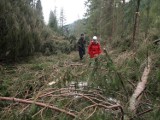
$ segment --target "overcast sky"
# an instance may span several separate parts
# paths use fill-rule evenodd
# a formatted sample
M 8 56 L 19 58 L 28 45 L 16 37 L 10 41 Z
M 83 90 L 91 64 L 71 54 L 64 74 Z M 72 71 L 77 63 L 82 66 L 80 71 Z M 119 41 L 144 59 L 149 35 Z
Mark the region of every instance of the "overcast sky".
M 41 0 L 43 9 L 43 13 L 46 24 L 47 22 L 48 24 L 49 14 L 52 9 L 54 12 L 55 7 L 57 7 L 57 10 L 58 20 L 59 18 L 60 11 L 63 7 L 65 17 L 66 19 L 66 24 L 68 24 L 74 22 L 75 20 L 83 18 L 83 16 L 85 12 L 85 10 L 84 1 L 87 1 L 85 0 Z
M 59 21 L 59 17 L 60 11 L 63 7 L 65 17 L 66 19 L 66 24 L 69 24 L 74 22 L 75 20 L 83 18 L 84 14 L 86 9 L 84 3 L 87 0 L 41 0 L 43 9 L 43 13 L 46 24 L 47 22 L 48 24 L 49 14 L 52 9 L 54 12 L 55 7 L 57 7 L 57 15 Z M 126 0 L 126 2 L 127 2 L 131 0 Z

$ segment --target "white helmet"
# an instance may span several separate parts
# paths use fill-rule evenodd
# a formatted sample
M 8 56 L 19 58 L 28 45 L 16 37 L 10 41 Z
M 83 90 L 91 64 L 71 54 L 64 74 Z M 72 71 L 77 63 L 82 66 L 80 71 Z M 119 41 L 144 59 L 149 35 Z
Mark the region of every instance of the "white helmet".
M 97 40 L 97 37 L 95 36 L 94 35 L 93 40 Z

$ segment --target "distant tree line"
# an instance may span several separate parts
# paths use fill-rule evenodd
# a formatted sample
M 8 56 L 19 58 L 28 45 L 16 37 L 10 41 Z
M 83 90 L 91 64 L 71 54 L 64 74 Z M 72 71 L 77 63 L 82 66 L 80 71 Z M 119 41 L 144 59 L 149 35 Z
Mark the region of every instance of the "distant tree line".
M 60 16 L 58 20 L 57 13 L 56 7 L 54 11 L 51 10 L 50 13 L 49 18 L 48 25 L 51 29 L 52 30 L 58 33 L 58 34 L 63 36 L 65 31 L 65 27 L 63 26 L 65 26 L 66 18 L 65 17 L 63 7 L 60 12 Z

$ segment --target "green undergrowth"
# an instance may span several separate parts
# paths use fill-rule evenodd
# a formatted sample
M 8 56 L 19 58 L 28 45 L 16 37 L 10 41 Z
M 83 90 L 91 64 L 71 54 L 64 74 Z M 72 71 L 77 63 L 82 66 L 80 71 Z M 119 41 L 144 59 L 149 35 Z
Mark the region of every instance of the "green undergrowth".
M 45 56 L 39 55 L 35 56 L 31 59 L 29 59 L 25 62 L 19 62 L 21 63 L 6 65 L 8 64 L 2 64 L 0 67 L 0 96 L 7 97 L 12 97 L 24 99 L 36 99 L 37 95 L 48 89 L 58 89 L 65 88 L 69 86 L 74 83 L 74 87 L 77 89 L 81 89 L 78 84 L 86 81 L 87 85 L 85 89 L 88 92 L 93 89 L 97 89 L 101 90 L 101 94 L 106 97 L 111 98 L 115 100 L 122 105 L 126 116 L 130 116 L 128 109 L 129 99 L 132 95 L 138 83 L 141 79 L 144 69 L 147 64 L 147 58 L 149 55 L 152 60 L 151 69 L 145 91 L 145 97 L 141 97 L 144 103 L 148 103 L 141 107 L 137 107 L 138 111 L 144 111 L 149 108 L 153 108 L 153 112 L 143 115 L 143 118 L 137 117 L 135 118 L 140 120 L 147 119 L 154 120 L 160 110 L 156 106 L 159 102 L 160 98 L 159 98 L 160 63 L 160 57 L 159 55 L 160 51 L 159 46 L 154 45 L 150 42 L 146 43 L 148 44 L 142 42 L 142 44 L 138 46 L 136 50 L 132 49 L 133 50 L 123 51 L 119 52 L 118 50 L 108 50 L 101 55 L 96 59 L 90 59 L 88 55 L 85 55 L 84 59 L 80 61 L 78 56 L 78 52 L 73 52 L 69 55 L 63 54 L 58 54 L 54 56 Z M 23 108 L 27 106 L 12 102 L 4 102 L 0 101 L 0 114 L 1 118 L 5 120 L 9 119 L 26 120 L 37 120 L 42 119 L 47 120 L 51 119 L 64 120 L 68 120 L 73 119 L 63 113 L 54 112 L 46 107 L 42 112 L 38 112 L 43 109 L 35 105 L 29 105 L 24 111 Z M 70 98 L 65 97 L 58 99 L 51 98 L 49 99 L 45 98 L 41 101 L 53 104 L 60 108 L 65 108 L 66 105 L 71 104 L 68 108 L 74 111 L 80 111 L 87 106 L 91 104 L 86 101 L 80 98 L 77 102 L 74 98 L 70 104 Z M 88 119 L 93 120 L 102 120 L 106 118 L 111 119 L 118 119 L 118 117 L 114 117 L 116 113 L 97 108 L 96 112 Z M 83 118 L 92 113 L 95 109 L 90 109 L 82 115 L 75 119 Z M 50 84 L 51 82 L 55 82 L 51 85 Z

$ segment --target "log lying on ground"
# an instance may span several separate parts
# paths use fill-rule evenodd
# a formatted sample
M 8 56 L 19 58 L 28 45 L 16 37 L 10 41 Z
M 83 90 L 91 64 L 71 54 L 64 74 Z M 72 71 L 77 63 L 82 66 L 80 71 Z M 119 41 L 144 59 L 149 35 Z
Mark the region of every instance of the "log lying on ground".
M 133 112 L 135 113 L 136 109 L 136 107 L 138 104 L 140 99 L 139 99 L 141 95 L 145 88 L 147 82 L 148 76 L 150 72 L 151 66 L 151 60 L 148 56 L 148 64 L 145 68 L 141 78 L 141 80 L 138 84 L 131 98 L 130 97 L 130 102 L 129 109 Z

